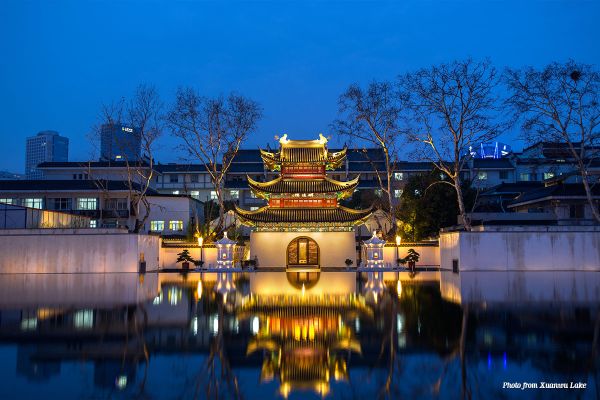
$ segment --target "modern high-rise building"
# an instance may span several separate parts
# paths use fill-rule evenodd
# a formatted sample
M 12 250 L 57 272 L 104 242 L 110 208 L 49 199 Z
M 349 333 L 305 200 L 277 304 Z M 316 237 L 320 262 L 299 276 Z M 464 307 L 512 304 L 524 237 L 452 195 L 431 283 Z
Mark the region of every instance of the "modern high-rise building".
M 58 132 L 49 130 L 39 132 L 36 136 L 30 137 L 26 139 L 26 160 L 25 173 L 26 179 L 42 179 L 44 175 L 43 171 L 36 169 L 40 163 L 49 161 L 58 162 L 64 162 L 68 161 L 68 151 L 69 139 L 58 134 Z
M 136 161 L 140 159 L 141 145 L 141 136 L 138 129 L 120 124 L 103 124 L 101 127 L 101 159 L 106 161 L 119 160 Z

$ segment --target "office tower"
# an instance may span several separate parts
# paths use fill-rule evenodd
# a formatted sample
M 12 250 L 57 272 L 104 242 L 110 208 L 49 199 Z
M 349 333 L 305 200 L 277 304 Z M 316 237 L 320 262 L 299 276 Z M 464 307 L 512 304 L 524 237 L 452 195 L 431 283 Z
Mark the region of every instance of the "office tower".
M 26 139 L 26 160 L 25 173 L 26 179 L 44 179 L 43 171 L 38 170 L 37 167 L 41 162 L 64 162 L 68 161 L 68 151 L 69 139 L 65 137 L 61 136 L 56 131 L 40 131 L 36 136 L 30 137 Z
M 103 124 L 101 127 L 101 159 L 110 161 L 115 160 L 121 160 L 136 161 L 140 159 L 141 141 L 141 136 L 136 128 L 130 127 L 120 124 Z

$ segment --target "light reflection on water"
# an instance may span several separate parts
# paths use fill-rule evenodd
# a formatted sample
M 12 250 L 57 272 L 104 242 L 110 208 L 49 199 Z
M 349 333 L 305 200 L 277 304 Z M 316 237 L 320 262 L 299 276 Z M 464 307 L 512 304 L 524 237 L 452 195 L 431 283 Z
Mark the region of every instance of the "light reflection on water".
M 360 279 L 352 272 L 322 272 L 318 275 L 277 272 L 260 272 L 240 274 L 154 274 L 0 275 L 0 398 L 38 398 L 41 392 L 48 398 L 211 398 L 336 398 L 462 398 L 464 392 L 475 398 L 522 398 L 558 395 L 562 398 L 596 398 L 598 357 L 592 358 L 593 333 L 598 313 L 598 307 L 562 304 L 560 308 L 539 305 L 462 307 L 442 300 L 438 282 L 396 281 L 392 275 L 365 274 Z M 587 382 L 587 390 L 552 393 L 503 391 L 503 381 Z

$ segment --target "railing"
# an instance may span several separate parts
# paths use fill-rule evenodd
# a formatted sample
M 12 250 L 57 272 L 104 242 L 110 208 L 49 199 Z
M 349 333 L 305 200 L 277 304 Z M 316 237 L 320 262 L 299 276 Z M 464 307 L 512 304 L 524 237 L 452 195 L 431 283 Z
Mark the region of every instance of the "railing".
M 59 212 L 46 210 L 0 204 L 0 229 L 35 229 L 58 228 L 90 228 L 90 219 L 86 217 Z

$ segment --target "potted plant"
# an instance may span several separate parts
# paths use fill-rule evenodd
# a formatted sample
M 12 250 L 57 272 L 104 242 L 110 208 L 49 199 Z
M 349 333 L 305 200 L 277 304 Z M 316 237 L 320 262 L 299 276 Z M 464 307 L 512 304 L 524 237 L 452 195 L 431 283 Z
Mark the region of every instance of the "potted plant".
M 195 264 L 195 261 L 191 256 L 188 249 L 184 249 L 182 252 L 177 254 L 178 257 L 176 261 L 177 263 L 181 262 L 182 264 L 182 269 L 184 270 L 188 270 L 191 262 Z
M 416 262 L 418 262 L 420 257 L 420 254 L 413 249 L 412 248 L 408 250 L 408 254 L 407 255 L 404 259 L 404 261 L 408 263 L 408 266 L 411 271 L 414 271 Z
M 350 267 L 353 263 L 354 262 L 350 259 L 346 259 L 345 262 L 347 269 L 351 268 Z

